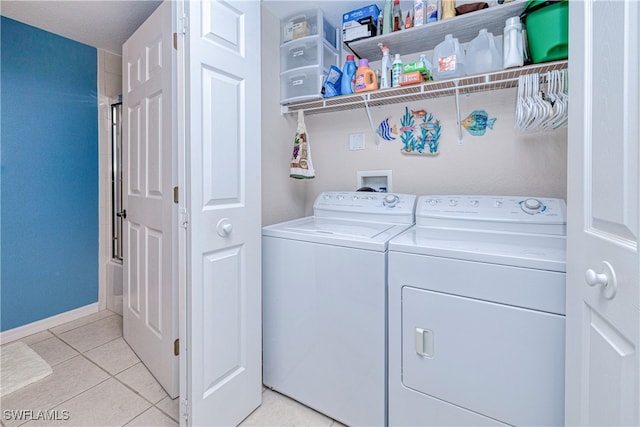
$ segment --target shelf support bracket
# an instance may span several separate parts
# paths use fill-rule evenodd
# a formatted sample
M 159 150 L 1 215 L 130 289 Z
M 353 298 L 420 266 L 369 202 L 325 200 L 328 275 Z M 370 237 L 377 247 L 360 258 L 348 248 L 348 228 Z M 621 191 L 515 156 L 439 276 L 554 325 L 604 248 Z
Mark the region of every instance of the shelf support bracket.
M 453 82 L 455 86 L 455 99 L 457 119 L 458 129 L 458 144 L 462 145 L 463 144 L 463 140 L 461 120 L 459 100 L 459 80 L 455 79 Z
M 369 122 L 373 135 L 374 140 L 376 145 L 376 150 L 380 150 L 380 144 L 381 146 L 380 139 L 376 133 L 376 129 L 373 122 L 369 107 L 368 102 L 366 95 L 364 97 L 363 95 L 364 104 L 367 115 Z

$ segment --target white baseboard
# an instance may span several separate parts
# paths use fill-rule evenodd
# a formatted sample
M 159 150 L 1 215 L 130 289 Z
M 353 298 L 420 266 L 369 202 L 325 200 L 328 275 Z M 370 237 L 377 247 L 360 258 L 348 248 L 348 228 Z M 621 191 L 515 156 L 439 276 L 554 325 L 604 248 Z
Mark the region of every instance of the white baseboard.
M 20 339 L 25 337 L 60 325 L 97 312 L 99 311 L 99 304 L 98 302 L 65 312 L 34 322 L 9 330 L 0 332 L 0 343 L 4 344 L 13 341 Z

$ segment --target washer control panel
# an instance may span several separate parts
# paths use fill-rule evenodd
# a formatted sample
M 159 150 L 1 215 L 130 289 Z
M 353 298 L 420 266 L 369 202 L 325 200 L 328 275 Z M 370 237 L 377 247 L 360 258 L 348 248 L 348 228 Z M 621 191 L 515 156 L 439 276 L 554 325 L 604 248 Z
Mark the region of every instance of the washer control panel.
M 397 222 L 396 218 L 402 218 L 400 222 L 410 224 L 414 222 L 414 212 L 416 200 L 416 195 L 389 193 L 365 192 L 323 192 L 316 199 L 314 206 L 314 215 L 320 217 L 330 217 L 350 219 L 359 219 L 376 221 Z
M 564 201 L 560 199 L 540 197 L 497 196 L 449 195 L 429 195 L 418 198 L 416 213 L 416 221 L 418 225 L 440 226 L 511 231 L 538 231 L 556 234 L 563 234 L 566 230 L 566 206 Z

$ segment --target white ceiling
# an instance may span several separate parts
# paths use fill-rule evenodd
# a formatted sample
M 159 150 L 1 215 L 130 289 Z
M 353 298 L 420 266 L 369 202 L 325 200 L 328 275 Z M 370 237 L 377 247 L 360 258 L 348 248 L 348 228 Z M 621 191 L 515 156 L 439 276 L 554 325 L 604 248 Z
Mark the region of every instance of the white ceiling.
M 307 10 L 319 8 L 323 10 L 324 16 L 333 26 L 341 27 L 342 23 L 342 14 L 372 4 L 376 4 L 380 7 L 384 5 L 384 0 L 317 0 L 313 1 L 287 0 L 262 0 L 265 8 L 279 18 L 283 18 Z M 412 1 L 403 0 L 402 3 L 412 3 Z
M 161 0 L 114 0 L 110 1 L 96 0 L 89 0 L 81 1 L 77 0 L 65 1 L 54 0 L 42 1 L 20 0 L 1 0 L 0 11 L 2 15 L 21 22 L 77 41 L 97 48 L 106 50 L 120 55 L 122 45 L 130 36 L 160 4 Z
M 0 0 L 0 13 L 7 17 L 97 48 L 103 49 L 121 55 L 121 46 L 158 6 L 162 0 L 46 0 L 42 1 L 22 0 Z M 341 26 L 342 13 L 374 3 L 382 5 L 383 1 L 361 0 L 262 0 L 264 8 L 280 19 L 304 10 L 319 8 L 323 10 L 326 18 L 331 24 L 337 27 Z M 403 0 L 403 4 L 412 2 Z

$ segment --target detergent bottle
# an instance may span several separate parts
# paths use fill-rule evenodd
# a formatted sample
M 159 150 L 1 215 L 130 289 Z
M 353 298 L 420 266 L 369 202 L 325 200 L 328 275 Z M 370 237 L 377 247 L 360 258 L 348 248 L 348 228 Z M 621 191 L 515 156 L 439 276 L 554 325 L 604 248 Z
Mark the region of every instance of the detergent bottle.
M 383 56 L 382 57 L 381 69 L 380 88 L 383 89 L 390 88 L 391 86 L 390 77 L 391 79 L 390 72 L 390 57 L 389 48 L 381 43 L 378 44 L 378 45 L 382 51 Z
M 425 80 L 430 81 L 434 80 L 433 79 L 432 68 L 433 68 L 431 62 L 427 59 L 425 54 L 421 54 L 419 58 L 419 61 L 423 62 L 425 66 Z
M 353 94 L 353 83 L 355 78 L 356 70 L 356 65 L 354 59 L 354 55 L 347 55 L 345 63 L 343 69 L 343 73 L 341 81 L 341 95 Z
M 384 5 L 383 26 L 383 30 L 382 34 L 389 34 L 393 32 L 393 21 L 394 23 L 393 14 L 393 0 L 386 0 Z
M 392 87 L 399 87 L 400 85 L 400 74 L 402 74 L 403 70 L 403 65 L 400 54 L 396 54 L 394 60 L 392 64 Z
M 503 67 L 505 68 L 518 67 L 524 65 L 524 52 L 523 45 L 522 24 L 519 17 L 515 16 L 507 19 L 505 23 L 503 42 Z
M 376 74 L 373 70 L 370 69 L 367 59 L 360 59 L 356 73 L 355 83 L 354 90 L 356 93 L 374 90 L 378 89 L 378 84 Z

